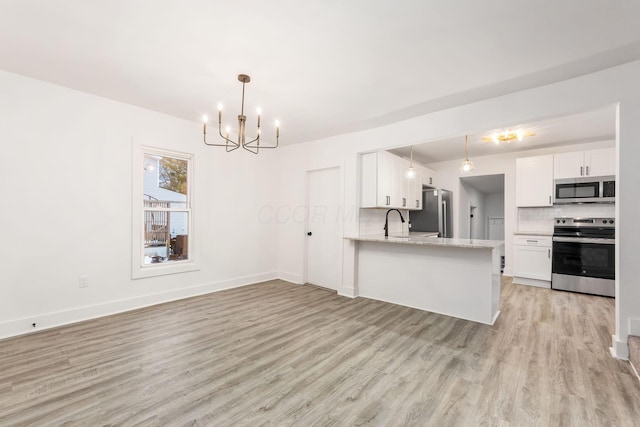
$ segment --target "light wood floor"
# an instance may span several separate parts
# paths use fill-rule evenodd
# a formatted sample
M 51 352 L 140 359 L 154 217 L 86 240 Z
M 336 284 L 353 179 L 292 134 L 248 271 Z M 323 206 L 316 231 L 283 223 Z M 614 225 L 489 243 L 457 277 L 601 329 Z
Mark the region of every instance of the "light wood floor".
M 608 353 L 613 327 L 614 300 L 516 285 L 503 279 L 502 314 L 493 327 L 367 299 L 348 299 L 318 288 L 274 281 L 156 306 L 29 335 L 0 341 L 0 426 L 50 425 L 109 426 L 148 425 L 152 426 L 311 425 L 522 426 L 640 426 L 640 383 L 627 363 L 612 358 Z

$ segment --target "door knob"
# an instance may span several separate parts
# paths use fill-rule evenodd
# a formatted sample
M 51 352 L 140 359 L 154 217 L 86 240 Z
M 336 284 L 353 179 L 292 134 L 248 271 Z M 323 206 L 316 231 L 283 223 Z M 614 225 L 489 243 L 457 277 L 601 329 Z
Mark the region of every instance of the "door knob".
M 306 234 L 309 236 L 313 235 L 312 234 L 312 232 L 310 231 Z

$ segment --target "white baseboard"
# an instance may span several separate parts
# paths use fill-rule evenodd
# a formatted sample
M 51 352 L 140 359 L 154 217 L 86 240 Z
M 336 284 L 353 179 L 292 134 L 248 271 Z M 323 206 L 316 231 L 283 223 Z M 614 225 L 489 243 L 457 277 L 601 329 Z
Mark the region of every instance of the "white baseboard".
M 357 296 L 355 293 L 355 288 L 352 286 L 344 286 L 338 291 L 338 295 L 347 297 L 351 298 L 355 298 Z
M 505 267 L 503 271 L 503 275 L 506 276 L 512 277 L 513 275 L 512 268 L 510 267 Z
M 219 281 L 153 294 L 139 296 L 123 300 L 113 301 L 94 305 L 79 307 L 67 310 L 37 315 L 8 321 L 0 323 L 0 339 L 36 332 L 47 329 L 78 322 L 137 309 L 158 304 L 182 299 L 271 280 L 278 278 L 278 274 L 273 272 Z M 35 323 L 36 327 L 31 326 Z
M 628 360 L 629 354 L 629 349 L 627 341 L 620 341 L 616 335 L 612 335 L 612 347 L 610 347 L 610 352 L 613 357 L 619 359 L 624 360 Z
M 514 276 L 512 281 L 513 283 L 514 284 L 531 286 L 549 289 L 551 288 L 551 283 L 548 281 L 526 278 L 515 276 Z
M 281 271 L 277 273 L 278 278 L 292 283 L 299 284 L 304 284 L 305 282 L 301 274 Z

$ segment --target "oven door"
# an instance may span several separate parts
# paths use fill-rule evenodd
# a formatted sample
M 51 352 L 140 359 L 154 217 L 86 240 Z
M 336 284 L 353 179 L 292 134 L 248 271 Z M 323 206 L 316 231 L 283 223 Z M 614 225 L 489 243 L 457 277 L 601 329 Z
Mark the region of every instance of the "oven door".
M 552 269 L 553 273 L 558 274 L 606 279 L 615 279 L 615 239 L 598 239 L 553 237 L 552 264 Z

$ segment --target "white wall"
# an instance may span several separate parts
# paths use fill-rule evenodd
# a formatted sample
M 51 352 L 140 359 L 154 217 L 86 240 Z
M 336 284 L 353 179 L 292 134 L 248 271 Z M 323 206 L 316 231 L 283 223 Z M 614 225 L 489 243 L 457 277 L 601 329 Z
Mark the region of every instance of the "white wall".
M 344 209 L 357 212 L 358 189 L 356 184 L 358 171 L 357 153 L 420 143 L 502 127 L 597 109 L 609 105 L 619 105 L 618 162 L 618 202 L 616 206 L 619 232 L 618 247 L 619 273 L 617 277 L 617 325 L 613 345 L 615 353 L 625 358 L 627 336 L 631 325 L 640 325 L 633 319 L 640 319 L 640 289 L 633 266 L 640 264 L 640 253 L 634 247 L 640 239 L 640 224 L 633 219 L 640 208 L 640 199 L 633 194 L 633 186 L 640 181 L 640 173 L 633 163 L 640 155 L 640 120 L 640 87 L 637 83 L 637 77 L 640 73 L 640 60 L 625 65 L 557 83 L 453 108 L 377 128 L 286 147 L 281 150 L 280 167 L 281 205 L 292 207 L 305 203 L 304 173 L 308 170 L 323 167 L 342 166 L 344 177 Z M 281 276 L 294 281 L 304 281 L 304 223 L 284 220 L 279 226 L 279 268 Z M 508 246 L 516 223 L 516 212 L 514 199 L 515 189 L 515 162 L 508 158 L 497 161 L 504 166 L 498 168 L 495 159 L 490 161 L 474 158 L 476 175 L 505 173 L 505 233 Z M 355 247 L 345 241 L 344 250 L 342 287 L 344 295 L 358 293 L 355 287 Z M 345 221 L 345 234 L 358 233 L 358 220 L 356 215 Z M 448 188 L 438 173 L 439 188 Z
M 504 208 L 505 210 L 504 201 L 504 192 L 499 193 L 494 193 L 486 194 L 485 198 L 485 202 L 486 212 L 487 218 L 502 218 L 504 215 Z
M 485 206 L 485 195 L 461 180 L 459 188 L 460 192 L 457 196 L 454 192 L 453 197 L 459 199 L 458 203 L 462 211 L 458 214 L 459 222 L 457 229 L 454 226 L 454 236 L 463 238 L 484 239 L 485 233 L 485 221 L 486 217 Z M 474 214 L 474 219 L 475 229 L 471 231 L 471 225 L 470 210 L 472 206 L 476 207 Z
M 277 240 L 277 225 L 259 218 L 260 209 L 278 199 L 277 153 L 273 151 L 256 156 L 247 152 L 225 153 L 224 149 L 204 147 L 201 141 L 201 125 L 5 72 L 0 72 L 0 138 L 3 150 L 0 159 L 0 170 L 3 193 L 1 224 L 12 224 L 2 230 L 0 296 L 0 337 L 32 331 L 31 323 L 36 322 L 38 329 L 177 298 L 276 277 L 277 255 L 273 249 Z M 132 164 L 133 147 L 144 145 L 194 153 L 194 243 L 199 271 L 137 280 L 131 280 L 132 180 Z M 80 274 L 89 276 L 89 287 L 80 289 L 78 284 Z

